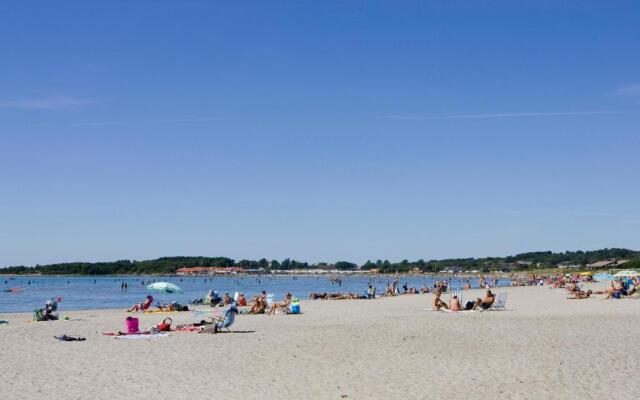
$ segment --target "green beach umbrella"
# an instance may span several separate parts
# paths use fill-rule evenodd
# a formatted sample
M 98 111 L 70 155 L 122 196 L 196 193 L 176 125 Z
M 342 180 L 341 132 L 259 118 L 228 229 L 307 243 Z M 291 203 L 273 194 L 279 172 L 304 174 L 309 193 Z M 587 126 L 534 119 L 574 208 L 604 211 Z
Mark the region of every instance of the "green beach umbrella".
M 158 293 L 183 293 L 183 290 L 174 284 L 167 282 L 158 282 L 150 284 L 146 287 L 148 291 Z

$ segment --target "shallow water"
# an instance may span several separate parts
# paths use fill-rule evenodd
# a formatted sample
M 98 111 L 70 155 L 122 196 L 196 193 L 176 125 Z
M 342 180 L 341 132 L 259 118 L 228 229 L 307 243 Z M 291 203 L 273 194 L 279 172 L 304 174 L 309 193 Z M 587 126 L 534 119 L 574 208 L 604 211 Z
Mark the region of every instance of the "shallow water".
M 232 295 L 235 291 L 244 292 L 248 299 L 264 290 L 275 295 L 275 299 L 281 299 L 287 291 L 296 296 L 307 299 L 310 292 L 336 292 L 364 294 L 370 281 L 376 288 L 378 293 L 382 293 L 392 280 L 393 276 L 342 276 L 341 284 L 331 283 L 328 276 L 250 276 L 183 277 L 170 276 L 102 277 L 85 276 L 81 277 L 52 276 L 42 277 L 2 277 L 0 281 L 0 312 L 29 312 L 41 307 L 47 299 L 58 296 L 64 298 L 58 310 L 100 309 L 123 308 L 142 302 L 147 294 L 146 285 L 155 282 L 167 281 L 176 284 L 185 291 L 181 294 L 154 294 L 155 299 L 167 302 L 174 301 L 185 304 L 194 299 L 203 298 L 211 288 L 221 294 L 228 292 Z M 435 281 L 444 278 L 420 276 L 402 276 L 400 280 L 400 286 L 405 284 L 419 288 L 425 284 L 432 288 Z M 461 288 L 464 284 L 464 279 L 451 278 L 451 288 Z M 16 293 L 8 293 L 3 290 L 16 287 L 24 289 Z M 509 285 L 508 280 L 500 280 L 500 286 Z M 129 288 L 125 291 L 120 287 L 125 281 Z M 472 278 L 471 283 L 473 287 L 477 287 L 477 280 Z

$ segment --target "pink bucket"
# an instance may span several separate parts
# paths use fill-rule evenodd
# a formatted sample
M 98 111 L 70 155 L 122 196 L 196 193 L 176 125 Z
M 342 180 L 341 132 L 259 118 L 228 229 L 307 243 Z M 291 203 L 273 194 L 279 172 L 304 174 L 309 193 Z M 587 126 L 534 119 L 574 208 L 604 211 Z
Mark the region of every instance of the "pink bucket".
M 139 322 L 138 318 L 132 317 L 127 317 L 125 321 L 126 325 L 127 333 L 138 333 L 139 331 Z

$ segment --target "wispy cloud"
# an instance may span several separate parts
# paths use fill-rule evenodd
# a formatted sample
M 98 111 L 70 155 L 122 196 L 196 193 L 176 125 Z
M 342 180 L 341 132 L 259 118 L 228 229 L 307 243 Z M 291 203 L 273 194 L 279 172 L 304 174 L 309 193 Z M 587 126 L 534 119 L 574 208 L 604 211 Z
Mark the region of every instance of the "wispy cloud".
M 88 100 L 65 96 L 48 96 L 50 97 L 26 98 L 0 101 L 0 108 L 10 108 L 36 110 L 58 110 L 73 111 L 87 106 L 96 104 L 95 101 Z
M 389 119 L 414 120 L 444 120 L 467 119 L 518 118 L 546 117 L 563 116 L 579 116 L 598 115 L 623 114 L 623 111 L 601 110 L 597 110 L 595 111 L 578 111 L 556 112 L 521 112 L 499 113 L 460 114 L 442 115 L 429 115 L 423 116 L 401 115 L 387 115 L 379 116 L 376 118 Z
M 162 119 L 148 120 L 113 121 L 95 121 L 52 123 L 41 123 L 32 125 L 32 126 L 43 127 L 80 127 L 103 126 L 151 125 L 158 124 L 169 124 L 192 123 L 210 122 L 230 120 L 235 118 L 215 117 L 196 117 L 194 118 Z
M 620 87 L 610 92 L 610 94 L 615 95 L 640 95 L 640 83 L 635 83 L 637 84 L 632 84 Z

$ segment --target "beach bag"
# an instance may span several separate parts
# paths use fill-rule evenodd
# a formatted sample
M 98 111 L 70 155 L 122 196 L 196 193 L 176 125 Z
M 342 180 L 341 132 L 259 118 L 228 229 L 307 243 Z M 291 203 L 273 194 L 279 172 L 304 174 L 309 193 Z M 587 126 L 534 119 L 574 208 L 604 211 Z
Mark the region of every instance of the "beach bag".
M 127 317 L 125 321 L 126 328 L 126 332 L 129 333 L 138 333 L 139 331 L 139 319 L 135 317 Z
M 157 329 L 159 330 L 157 331 L 163 332 L 170 331 L 171 329 L 172 319 L 170 318 L 165 318 L 162 323 L 158 325 Z
M 293 314 L 300 314 L 301 312 L 300 302 L 299 298 L 293 298 L 290 305 L 290 313 Z

